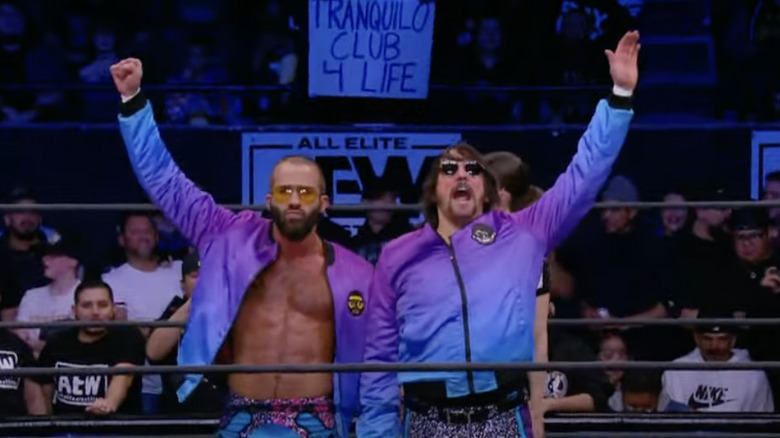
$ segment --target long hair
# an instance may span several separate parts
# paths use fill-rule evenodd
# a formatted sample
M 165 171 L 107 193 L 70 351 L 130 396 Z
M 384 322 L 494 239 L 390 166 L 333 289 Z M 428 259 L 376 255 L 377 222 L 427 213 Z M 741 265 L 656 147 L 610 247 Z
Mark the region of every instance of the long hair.
M 523 160 L 513 153 L 505 151 L 499 151 L 486 154 L 484 158 L 490 172 L 492 172 L 498 182 L 499 188 L 507 191 L 511 195 L 510 206 L 510 211 L 514 212 L 524 209 L 531 205 L 539 199 L 543 193 L 541 189 L 530 184 L 531 179 L 529 166 Z
M 498 204 L 499 199 L 498 194 L 498 186 L 495 178 L 488 168 L 483 157 L 476 148 L 466 142 L 461 142 L 456 145 L 446 149 L 434 161 L 427 175 L 422 187 L 422 196 L 423 212 L 426 220 L 434 229 L 438 227 L 439 222 L 438 213 L 438 201 L 436 195 L 436 191 L 440 170 L 441 162 L 446 159 L 457 160 L 474 160 L 482 166 L 485 171 L 482 173 L 484 180 L 485 199 L 483 207 L 483 212 L 489 211 Z

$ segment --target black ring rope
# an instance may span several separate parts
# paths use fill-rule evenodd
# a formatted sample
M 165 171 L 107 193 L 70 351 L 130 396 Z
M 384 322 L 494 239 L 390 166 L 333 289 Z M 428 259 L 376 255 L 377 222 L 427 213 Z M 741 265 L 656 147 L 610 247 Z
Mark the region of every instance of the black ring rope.
M 591 326 L 609 327 L 616 326 L 716 326 L 730 327 L 769 326 L 780 326 L 780 318 L 742 318 L 733 319 L 713 318 L 709 319 L 685 318 L 638 318 L 634 319 L 624 318 L 600 319 L 589 318 L 565 319 L 553 319 L 548 320 L 549 326 L 563 326 L 568 327 Z M 186 328 L 186 322 L 155 320 L 144 321 L 140 320 L 89 321 L 71 320 L 61 320 L 59 321 L 40 322 L 20 321 L 0 321 L 0 329 L 27 329 L 50 328 L 54 329 L 84 327 L 135 327 L 158 328 Z
M 739 370 L 780 369 L 780 361 L 732 362 L 708 362 L 698 363 L 651 361 L 620 361 L 613 362 L 591 361 L 581 362 L 553 362 L 541 363 L 519 362 L 449 363 L 351 363 L 295 364 L 249 365 L 236 364 L 222 365 L 164 365 L 113 367 L 97 370 L 86 368 L 61 368 L 35 367 L 12 369 L 0 369 L 0 376 L 16 377 L 39 376 L 72 375 L 183 374 L 227 373 L 240 374 L 279 373 L 297 374 L 320 373 L 402 372 L 487 371 L 507 370 L 544 371 L 556 370 L 560 371 L 590 369 L 624 370 L 635 369 L 676 370 Z
M 639 209 L 674 208 L 717 208 L 721 209 L 752 208 L 780 207 L 780 200 L 742 200 L 738 201 L 697 201 L 675 202 L 598 202 L 593 205 L 593 209 L 635 208 Z M 27 211 L 150 211 L 161 210 L 157 206 L 150 204 L 128 203 L 42 203 L 38 204 L 26 204 L 22 207 L 17 204 L 0 204 L 0 211 L 11 211 L 23 209 Z M 370 204 L 357 203 L 353 204 L 335 204 L 330 206 L 329 210 L 336 212 L 361 212 L 377 210 L 405 212 L 419 212 L 423 206 L 419 204 Z M 267 208 L 263 205 L 225 204 L 221 206 L 231 210 L 244 210 L 263 211 Z

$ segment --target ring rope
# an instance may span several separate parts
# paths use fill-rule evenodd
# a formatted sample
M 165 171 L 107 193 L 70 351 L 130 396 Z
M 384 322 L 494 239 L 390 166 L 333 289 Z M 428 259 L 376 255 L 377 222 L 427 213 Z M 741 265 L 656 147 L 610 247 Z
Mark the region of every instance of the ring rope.
M 578 91 L 589 92 L 608 92 L 610 87 L 601 85 L 464 85 L 430 84 L 427 89 L 455 92 L 544 92 L 574 92 Z M 211 92 L 292 91 L 297 88 L 290 85 L 220 85 L 184 84 L 149 84 L 144 86 L 144 90 L 149 91 Z M 116 86 L 90 83 L 48 84 L 49 83 L 0 83 L 0 90 L 50 90 L 55 89 L 59 91 L 103 91 L 116 92 Z M 711 90 L 712 86 L 695 83 L 691 84 L 660 84 L 648 83 L 643 85 L 643 89 L 686 89 Z
M 780 200 L 742 200 L 740 201 L 701 201 L 667 202 L 652 201 L 644 202 L 598 202 L 593 205 L 593 209 L 635 208 L 639 209 L 674 208 L 717 208 L 722 209 L 780 207 Z M 72 211 L 76 210 L 91 211 L 159 211 L 160 208 L 152 204 L 126 203 L 42 203 L 38 204 L 24 204 L 24 211 Z M 377 210 L 405 212 L 419 212 L 422 208 L 422 204 L 378 204 L 357 203 L 353 204 L 335 204 L 330 206 L 328 210 L 336 212 L 361 212 Z M 232 210 L 245 210 L 262 211 L 266 210 L 265 205 L 223 204 L 222 207 Z M 0 204 L 0 211 L 12 211 L 21 209 L 19 204 Z
M 329 133 L 340 134 L 346 131 L 358 131 L 363 134 L 424 133 L 447 133 L 458 132 L 465 133 L 476 132 L 485 133 L 538 132 L 556 135 L 564 131 L 575 132 L 584 132 L 589 125 L 582 123 L 484 125 L 414 125 L 376 124 L 358 125 L 350 129 L 340 125 L 302 124 L 245 125 L 194 125 L 161 123 L 157 126 L 162 130 L 172 132 L 195 131 L 249 133 Z M 631 131 L 649 132 L 696 131 L 725 131 L 744 130 L 771 131 L 780 129 L 780 122 L 688 122 L 675 123 L 663 122 L 643 122 L 639 121 L 631 124 Z M 7 125 L 0 128 L 4 131 L 42 131 L 46 130 L 105 131 L 117 132 L 117 123 L 51 122 L 40 122 L 33 124 Z
M 714 325 L 743 327 L 750 326 L 780 326 L 780 318 L 754 318 L 732 319 L 712 318 L 708 319 L 686 318 L 639 318 L 633 319 L 623 318 L 605 319 L 587 318 L 577 319 L 553 319 L 548 319 L 548 325 L 569 327 L 590 326 L 708 326 Z M 182 328 L 186 327 L 186 322 L 158 320 L 86 321 L 68 320 L 41 322 L 19 321 L 0 321 L 0 329 L 25 329 L 48 328 L 115 327 L 131 327 L 164 328 L 173 327 Z
M 780 424 L 780 415 L 773 413 L 717 413 L 707 412 L 667 414 L 661 412 L 648 414 L 624 412 L 614 413 L 556 413 L 545 419 L 545 425 L 581 425 L 585 426 L 604 425 L 679 425 L 723 425 L 727 426 Z M 208 415 L 191 415 L 186 418 L 179 418 L 168 416 L 157 418 L 153 416 L 120 415 L 114 417 L 95 419 L 47 417 L 11 417 L 0 423 L 0 429 L 34 427 L 99 427 L 111 426 L 115 427 L 132 426 L 209 426 L 218 424 L 220 420 Z
M 508 370 L 537 371 L 562 371 L 587 369 L 624 370 L 648 369 L 657 370 L 739 370 L 780 369 L 780 361 L 732 362 L 712 362 L 696 363 L 653 361 L 619 361 L 613 362 L 591 361 L 581 362 L 550 362 L 544 363 L 520 362 L 448 363 L 341 363 L 250 365 L 233 364 L 225 365 L 161 365 L 110 367 L 97 371 L 87 368 L 62 368 L 36 367 L 9 369 L 0 369 L 0 376 L 18 377 L 65 375 L 120 375 L 135 374 L 142 375 L 165 374 L 196 374 L 219 373 L 251 374 L 274 373 L 302 374 L 315 373 L 405 372 L 484 371 Z

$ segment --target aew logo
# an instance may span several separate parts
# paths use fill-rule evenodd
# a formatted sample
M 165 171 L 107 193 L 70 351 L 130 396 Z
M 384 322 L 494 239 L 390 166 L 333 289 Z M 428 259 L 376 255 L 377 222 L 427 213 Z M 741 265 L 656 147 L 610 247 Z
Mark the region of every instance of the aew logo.
M 727 399 L 726 396 L 729 388 L 703 385 L 699 385 L 689 398 L 688 402 L 688 406 L 693 409 L 704 409 L 719 406 L 733 401 L 736 399 Z
M 0 370 L 11 370 L 17 368 L 19 363 L 18 356 L 16 353 L 12 351 L 0 350 Z M 0 377 L 0 390 L 18 390 L 21 379 L 18 377 Z
M 544 395 L 545 398 L 560 398 L 565 397 L 568 392 L 569 383 L 566 374 L 559 371 L 552 371 L 547 373 L 547 382 Z
M 276 162 L 286 156 L 300 154 L 314 159 L 322 170 L 329 196 L 334 204 L 360 204 L 363 190 L 383 182 L 397 191 L 399 203 L 417 204 L 424 179 L 436 158 L 446 147 L 456 144 L 462 138 L 458 133 L 410 133 L 394 132 L 385 134 L 352 132 L 312 133 L 270 133 L 246 133 L 242 135 L 243 185 L 243 197 L 245 204 L 263 203 L 268 192 L 269 177 Z M 327 214 L 333 221 L 347 227 L 361 226 L 365 219 L 365 212 L 341 212 L 331 211 Z
M 92 404 L 95 399 L 105 397 L 109 380 L 107 375 L 59 375 L 56 380 L 56 402 L 68 405 L 81 406 L 88 406 Z M 108 368 L 108 366 L 103 364 L 97 365 L 90 365 L 72 364 L 64 362 L 57 362 L 54 368 Z

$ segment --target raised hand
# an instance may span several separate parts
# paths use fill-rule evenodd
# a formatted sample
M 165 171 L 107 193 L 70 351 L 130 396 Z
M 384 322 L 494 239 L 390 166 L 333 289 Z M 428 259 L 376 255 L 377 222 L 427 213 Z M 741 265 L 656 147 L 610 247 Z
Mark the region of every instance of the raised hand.
M 638 56 L 641 46 L 639 43 L 639 31 L 630 31 L 625 34 L 618 43 L 617 47 L 614 52 L 610 50 L 604 50 L 610 65 L 610 72 L 614 85 L 626 91 L 633 92 L 637 84 L 638 78 L 638 67 L 637 62 Z
M 134 58 L 128 58 L 118 62 L 110 67 L 110 72 L 118 92 L 123 97 L 130 97 L 136 94 L 139 90 L 143 73 L 141 60 Z

